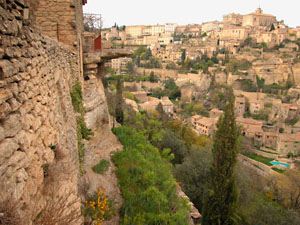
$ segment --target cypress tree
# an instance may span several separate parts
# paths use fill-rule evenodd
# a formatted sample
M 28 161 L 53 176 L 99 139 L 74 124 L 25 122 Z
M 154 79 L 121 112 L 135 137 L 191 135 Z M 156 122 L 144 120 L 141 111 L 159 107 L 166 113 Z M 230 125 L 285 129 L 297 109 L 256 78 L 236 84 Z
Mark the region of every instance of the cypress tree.
M 213 157 L 211 168 L 211 175 L 208 187 L 208 190 L 203 209 L 203 225 L 231 225 L 238 224 L 237 205 L 238 193 L 234 173 L 234 167 L 237 161 L 238 149 L 238 133 L 235 119 L 234 106 L 234 97 L 232 87 L 228 91 L 228 101 L 225 107 L 225 111 L 224 116 L 221 117 L 218 122 L 218 129 L 215 134 L 213 147 L 212 151 Z
M 168 119 L 168 115 L 164 112 L 163 107 L 161 101 L 156 108 L 157 112 L 159 113 L 162 124 L 165 125 Z
M 120 78 L 118 78 L 116 88 L 116 104 L 115 111 L 116 121 L 121 124 L 123 124 L 124 119 L 124 115 L 122 107 L 123 100 L 122 93 L 122 82 Z

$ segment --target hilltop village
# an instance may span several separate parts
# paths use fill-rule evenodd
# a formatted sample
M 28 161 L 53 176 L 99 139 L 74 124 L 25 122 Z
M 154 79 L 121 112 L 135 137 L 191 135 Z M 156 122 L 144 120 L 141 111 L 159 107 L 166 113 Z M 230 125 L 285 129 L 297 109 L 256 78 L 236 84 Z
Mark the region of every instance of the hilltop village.
M 223 114 L 224 100 L 224 88 L 230 84 L 234 88 L 237 122 L 241 128 L 242 135 L 249 139 L 259 155 L 270 156 L 291 162 L 293 158 L 300 154 L 300 104 L 299 100 L 300 86 L 300 60 L 299 56 L 300 36 L 300 27 L 290 28 L 281 21 L 277 21 L 276 16 L 264 13 L 260 7 L 255 12 L 245 15 L 233 13 L 223 16 L 223 22 L 216 21 L 180 26 L 174 23 L 167 23 L 163 25 L 153 25 L 115 26 L 109 29 L 105 29 L 101 32 L 104 48 L 120 48 L 131 49 L 135 54 L 131 57 L 114 59 L 106 64 L 108 78 L 119 74 L 125 78 L 124 87 L 128 94 L 124 95 L 126 103 L 132 105 L 136 111 L 141 110 L 155 110 L 160 103 L 168 116 L 180 120 L 184 123 L 191 125 L 198 135 L 213 137 L 219 116 Z
M 247 15 L 233 14 L 225 15 L 222 23 L 218 21 L 182 26 L 172 23 L 161 25 L 117 26 L 107 29 L 101 29 L 101 15 L 83 13 L 83 6 L 90 3 L 86 0 L 0 0 L 0 224 L 11 225 L 83 225 L 174 224 L 178 225 L 233 224 L 245 225 L 256 224 L 276 225 L 299 224 L 300 214 L 300 134 L 300 28 L 289 28 L 274 16 L 266 14 L 259 8 L 253 13 Z

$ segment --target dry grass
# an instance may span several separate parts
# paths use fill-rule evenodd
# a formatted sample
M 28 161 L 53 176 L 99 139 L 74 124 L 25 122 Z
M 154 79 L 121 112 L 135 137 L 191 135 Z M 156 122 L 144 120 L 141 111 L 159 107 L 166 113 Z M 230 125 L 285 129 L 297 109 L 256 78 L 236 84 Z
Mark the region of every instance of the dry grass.
M 0 202 L 0 225 L 18 225 L 22 224 L 21 221 L 20 216 L 17 214 L 16 209 L 17 204 L 12 202 L 8 200 L 7 200 L 3 202 Z
M 71 197 L 69 192 L 65 193 L 61 193 L 60 188 L 65 185 L 67 180 L 71 177 L 73 172 L 68 163 L 63 160 L 57 161 L 49 165 L 47 178 L 45 176 L 44 183 L 43 195 L 47 199 L 44 207 L 35 211 L 37 214 L 34 220 L 34 225 L 54 225 L 79 224 L 81 220 L 81 213 L 78 207 L 78 200 L 75 196 Z M 60 148 L 56 148 L 56 157 L 59 151 L 59 158 L 61 159 L 65 157 L 60 150 Z M 61 189 L 64 190 L 64 188 Z

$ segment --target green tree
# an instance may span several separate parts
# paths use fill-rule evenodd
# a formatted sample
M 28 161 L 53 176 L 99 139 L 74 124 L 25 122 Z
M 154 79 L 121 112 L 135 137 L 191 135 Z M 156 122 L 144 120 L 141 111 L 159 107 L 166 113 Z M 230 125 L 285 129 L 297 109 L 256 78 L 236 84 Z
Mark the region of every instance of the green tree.
M 132 62 L 128 62 L 126 66 L 127 66 L 128 72 L 130 74 L 134 74 L 135 72 L 134 68 L 134 64 Z
M 213 158 L 211 168 L 211 176 L 208 187 L 208 192 L 203 209 L 203 224 L 205 225 L 209 224 L 216 225 L 231 225 L 238 224 L 237 204 L 238 196 L 237 188 L 234 173 L 234 168 L 237 160 L 238 148 L 238 136 L 239 136 L 235 119 L 234 106 L 234 97 L 232 87 L 228 91 L 228 102 L 225 107 L 225 113 L 219 120 L 212 150 Z
M 174 155 L 174 159 L 171 162 L 174 164 L 181 164 L 183 161 L 188 152 L 188 150 L 185 145 L 184 141 L 177 137 L 172 131 L 168 130 L 167 129 L 160 144 L 160 149 L 168 148 L 171 149 L 171 153 L 175 154 Z
M 182 51 L 181 60 L 182 66 L 186 58 L 186 49 L 184 49 Z
M 207 182 L 210 176 L 209 166 L 211 162 L 211 152 L 209 148 L 205 147 L 206 148 L 200 149 L 192 148 L 190 152 L 184 159 L 183 163 L 175 166 L 174 174 L 176 179 L 180 182 L 180 185 L 183 189 L 185 193 L 191 200 L 200 211 L 202 209 L 204 197 L 206 193 L 207 186 Z M 175 157 L 176 159 L 176 154 Z
M 153 71 L 152 70 L 149 77 L 149 81 L 153 83 L 154 82 L 156 82 L 156 78 Z
M 152 53 L 150 48 L 147 48 L 146 53 L 146 59 L 150 59 L 148 58 L 152 57 Z
M 113 158 L 114 162 L 117 167 L 117 174 L 124 201 L 120 210 L 121 219 L 119 224 L 126 225 L 135 225 L 144 224 L 151 225 L 166 224 L 186 225 L 188 218 L 188 207 L 186 203 L 176 195 L 176 191 L 175 180 L 172 175 L 172 166 L 169 162 L 172 156 L 167 149 L 160 153 L 157 148 L 150 144 L 142 129 L 139 131 L 134 128 L 126 127 L 122 126 L 113 130 L 124 147 L 124 150 L 116 153 Z
M 116 106 L 115 111 L 116 121 L 121 124 L 123 124 L 124 116 L 124 115 L 122 107 L 123 100 L 122 93 L 122 82 L 120 78 L 118 78 L 117 83 L 116 90 L 117 88 L 116 97 Z
M 156 108 L 156 109 L 160 116 L 160 119 L 163 125 L 167 122 L 168 118 L 168 116 L 163 109 L 162 103 L 160 102 Z

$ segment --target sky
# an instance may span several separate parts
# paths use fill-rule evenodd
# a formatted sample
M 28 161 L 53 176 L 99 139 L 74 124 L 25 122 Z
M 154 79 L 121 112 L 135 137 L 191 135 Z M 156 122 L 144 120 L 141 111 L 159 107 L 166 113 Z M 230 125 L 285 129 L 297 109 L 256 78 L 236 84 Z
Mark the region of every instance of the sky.
M 278 21 L 284 20 L 286 25 L 293 27 L 300 26 L 300 0 L 240 0 L 185 0 L 181 1 L 169 0 L 107 0 L 88 0 L 88 3 L 83 7 L 84 13 L 90 13 L 101 14 L 103 19 L 103 28 L 112 27 L 116 22 L 119 26 L 124 25 L 148 25 L 163 24 L 168 22 L 175 23 L 179 25 L 198 24 L 205 22 L 217 20 L 222 21 L 222 16 L 231 13 L 239 13 L 243 15 L 253 12 L 260 6 L 264 13 L 275 15 Z

